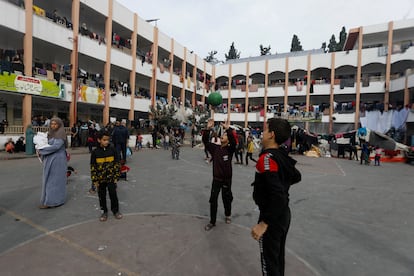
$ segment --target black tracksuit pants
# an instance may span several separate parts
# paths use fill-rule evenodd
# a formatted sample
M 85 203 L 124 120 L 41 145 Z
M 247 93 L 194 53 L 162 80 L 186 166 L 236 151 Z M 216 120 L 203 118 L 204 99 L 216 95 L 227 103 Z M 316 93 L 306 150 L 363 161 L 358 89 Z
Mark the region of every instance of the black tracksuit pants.
M 209 198 L 210 206 L 210 223 L 214 225 L 215 225 L 216 221 L 218 205 L 218 197 L 221 189 L 222 193 L 222 198 L 225 211 L 225 216 L 231 216 L 231 204 L 233 200 L 233 198 L 231 188 L 231 181 L 232 180 L 223 182 L 221 181 L 213 180 L 212 185 L 210 199 Z
M 285 247 L 286 239 L 290 224 L 291 216 L 290 210 L 288 207 L 287 210 L 281 217 L 279 222 L 275 225 L 268 225 L 267 231 L 264 234 L 259 241 L 261 257 L 262 271 L 262 275 L 280 276 L 284 276 L 285 266 Z
M 248 159 L 252 160 L 252 161 L 256 162 L 258 161 L 253 158 L 253 153 L 246 152 L 246 154 L 245 161 L 247 166 L 248 164 Z
M 113 183 L 99 183 L 98 190 L 99 201 L 101 210 L 104 212 L 108 212 L 106 196 L 106 190 L 108 189 L 111 205 L 111 210 L 115 215 L 119 210 L 119 204 L 116 190 L 117 188 L 117 184 Z
M 235 156 L 237 163 L 243 164 L 243 150 L 240 149 L 236 150 L 235 155 Z

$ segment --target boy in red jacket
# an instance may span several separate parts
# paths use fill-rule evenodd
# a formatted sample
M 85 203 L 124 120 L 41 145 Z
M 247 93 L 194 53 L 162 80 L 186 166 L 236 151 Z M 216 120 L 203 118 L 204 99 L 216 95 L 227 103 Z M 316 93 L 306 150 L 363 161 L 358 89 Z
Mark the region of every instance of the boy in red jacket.
M 256 164 L 256 170 L 255 179 L 252 185 L 254 187 L 253 196 L 255 203 L 258 205 L 260 212 L 258 223 L 253 227 L 251 233 L 253 238 L 259 241 L 260 247 L 262 270 L 263 275 L 284 275 L 285 263 L 285 246 L 286 238 L 290 224 L 291 216 L 289 205 L 289 186 L 301 181 L 301 174 L 295 167 L 296 161 L 288 156 L 288 152 L 281 145 L 290 137 L 291 129 L 288 121 L 278 118 L 270 118 L 267 123 L 263 133 L 262 144 L 263 149 Z

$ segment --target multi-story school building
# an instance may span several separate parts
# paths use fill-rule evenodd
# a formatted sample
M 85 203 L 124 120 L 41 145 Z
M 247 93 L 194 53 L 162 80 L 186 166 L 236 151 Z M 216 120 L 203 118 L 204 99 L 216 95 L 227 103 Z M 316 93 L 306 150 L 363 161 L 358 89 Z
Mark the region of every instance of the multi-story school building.
M 414 19 L 396 21 L 350 29 L 343 51 L 328 53 L 322 49 L 229 60 L 222 64 L 211 64 L 163 32 L 157 26 L 113 0 L 62 0 L 58 1 L 36 0 L 0 0 L 0 53 L 1 63 L 0 86 L 0 121 L 7 119 L 10 131 L 21 131 L 34 120 L 55 115 L 64 119 L 69 126 L 78 121 L 95 120 L 107 125 L 111 117 L 137 122 L 148 117 L 148 110 L 158 102 L 162 104 L 174 104 L 191 108 L 205 103 L 208 95 L 215 90 L 220 92 L 224 99 L 223 104 L 213 112 L 216 120 L 229 120 L 243 126 L 262 125 L 267 118 L 278 116 L 294 121 L 315 132 L 326 133 L 356 129 L 369 112 L 378 110 L 382 113 L 397 112 L 402 109 L 409 110 L 406 122 L 408 135 L 413 135 L 414 123 Z

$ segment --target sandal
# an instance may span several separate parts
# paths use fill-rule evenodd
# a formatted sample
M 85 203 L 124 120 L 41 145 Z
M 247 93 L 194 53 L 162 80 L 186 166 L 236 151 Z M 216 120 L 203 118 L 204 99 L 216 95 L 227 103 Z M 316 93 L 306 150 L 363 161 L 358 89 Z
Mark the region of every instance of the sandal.
M 106 212 L 101 215 L 99 220 L 102 222 L 106 221 L 108 219 L 108 215 Z
M 226 224 L 230 224 L 231 222 L 231 217 L 229 216 L 225 218 L 225 222 Z
M 123 215 L 119 212 L 118 212 L 114 214 L 115 218 L 118 219 L 122 219 Z
M 204 229 L 206 230 L 204 231 L 208 231 L 211 230 L 214 226 L 215 228 L 215 224 L 210 223 L 206 225 Z

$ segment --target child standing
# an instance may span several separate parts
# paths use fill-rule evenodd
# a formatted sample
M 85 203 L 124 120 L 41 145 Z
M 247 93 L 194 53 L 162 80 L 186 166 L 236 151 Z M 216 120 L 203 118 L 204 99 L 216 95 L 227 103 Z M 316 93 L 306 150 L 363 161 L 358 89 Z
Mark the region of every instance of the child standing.
M 174 132 L 174 135 L 172 136 L 171 151 L 172 155 L 172 159 L 178 160 L 179 158 L 180 151 L 180 147 L 182 143 L 181 135 L 180 134 L 178 129 L 177 128 Z
M 382 149 L 378 146 L 376 146 L 375 149 L 375 159 L 374 159 L 375 161 L 374 165 L 376 166 L 380 166 L 380 160 L 382 153 Z
M 142 133 L 138 133 L 136 136 L 135 151 L 137 151 L 141 149 L 142 149 L 142 142 L 143 138 L 141 134 Z
M 213 143 L 212 139 L 208 138 L 210 135 L 210 131 L 214 126 L 214 120 L 210 119 L 207 124 L 207 131 L 205 131 L 203 135 L 205 135 L 203 141 L 209 141 L 206 145 L 208 151 L 209 151 L 212 158 L 213 166 L 213 178 L 210 197 L 209 201 L 210 205 L 210 222 L 205 226 L 205 230 L 209 231 L 215 226 L 216 222 L 218 203 L 218 197 L 221 190 L 222 192 L 222 196 L 225 213 L 225 221 L 227 224 L 231 223 L 231 206 L 233 198 L 231 189 L 232 179 L 232 157 L 234 153 L 236 145 L 236 141 L 232 131 L 229 127 L 229 122 L 223 123 L 222 125 L 225 130 L 220 139 L 220 144 Z
M 169 132 L 167 130 L 164 135 L 164 150 L 169 150 L 170 140 Z
M 244 142 L 244 137 L 240 134 L 238 134 L 238 142 L 236 148 L 235 156 L 236 158 L 236 163 L 234 164 L 242 164 L 243 166 L 243 160 Z M 239 160 L 240 157 L 240 162 Z
M 251 161 L 258 162 L 253 158 L 254 146 L 253 140 L 251 136 L 250 135 L 247 139 L 247 149 L 245 161 L 246 163 L 246 167 L 248 164 L 248 159 L 253 160 Z
M 98 133 L 97 138 L 98 144 L 97 148 L 92 151 L 90 163 L 91 173 L 91 179 L 93 183 L 97 188 L 98 192 L 100 206 L 102 213 L 100 217 L 100 221 L 106 221 L 108 217 L 108 212 L 106 198 L 106 190 L 108 189 L 111 205 L 111 209 L 116 219 L 121 219 L 122 215 L 119 211 L 119 204 L 116 190 L 117 188 L 117 182 L 120 176 L 120 163 L 119 156 L 115 148 L 110 145 L 110 133 L 105 130 L 103 130 Z
M 362 165 L 364 161 L 366 166 L 370 164 L 370 157 L 369 159 L 370 151 L 371 151 L 369 146 L 368 142 L 363 142 L 362 146 L 361 147 L 361 151 L 360 164 Z

